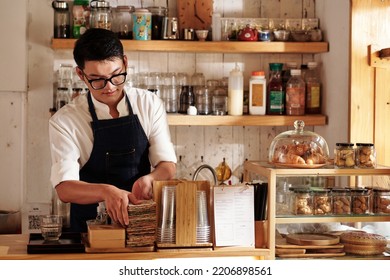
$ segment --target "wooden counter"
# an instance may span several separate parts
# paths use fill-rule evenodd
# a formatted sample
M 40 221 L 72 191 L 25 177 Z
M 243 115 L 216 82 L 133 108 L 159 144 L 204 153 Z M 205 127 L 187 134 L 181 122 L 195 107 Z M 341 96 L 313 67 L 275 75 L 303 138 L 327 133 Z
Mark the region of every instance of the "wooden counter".
M 83 260 L 146 260 L 166 258 L 190 258 L 213 257 L 252 257 L 259 260 L 266 250 L 267 249 L 237 248 L 232 247 L 226 248 L 220 248 L 210 251 L 197 251 L 188 249 L 180 251 L 161 252 L 113 253 L 71 253 L 49 254 L 27 254 L 27 246 L 29 238 L 28 234 L 17 234 L 13 235 L 0 235 L 0 260 Z

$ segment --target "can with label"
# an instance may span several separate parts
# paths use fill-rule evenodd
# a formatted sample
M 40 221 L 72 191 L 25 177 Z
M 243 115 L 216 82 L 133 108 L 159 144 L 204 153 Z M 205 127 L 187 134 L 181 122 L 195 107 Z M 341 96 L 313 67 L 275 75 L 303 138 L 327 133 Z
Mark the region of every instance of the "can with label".
M 134 13 L 133 14 L 133 39 L 138 40 L 151 40 L 152 24 L 152 13 L 150 12 L 146 9 L 136 9 Z

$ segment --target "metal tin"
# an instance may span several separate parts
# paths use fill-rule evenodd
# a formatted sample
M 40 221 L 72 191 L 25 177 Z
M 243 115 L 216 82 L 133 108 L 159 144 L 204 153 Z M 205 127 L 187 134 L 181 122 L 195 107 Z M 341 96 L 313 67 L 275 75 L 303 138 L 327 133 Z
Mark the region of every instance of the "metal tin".
M 136 9 L 134 13 L 133 14 L 133 39 L 138 40 L 151 40 L 152 24 L 152 13 L 150 12 L 146 9 Z

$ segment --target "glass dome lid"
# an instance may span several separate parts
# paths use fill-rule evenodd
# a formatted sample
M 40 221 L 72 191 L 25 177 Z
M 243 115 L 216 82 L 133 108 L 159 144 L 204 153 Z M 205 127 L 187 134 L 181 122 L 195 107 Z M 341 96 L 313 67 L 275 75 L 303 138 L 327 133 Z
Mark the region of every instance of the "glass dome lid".
M 294 123 L 295 130 L 286 131 L 281 133 L 274 138 L 270 146 L 268 162 L 277 166 L 304 168 L 317 168 L 326 165 L 329 157 L 329 151 L 327 143 L 324 138 L 316 133 L 309 131 L 304 131 L 304 121 L 300 120 L 296 120 Z

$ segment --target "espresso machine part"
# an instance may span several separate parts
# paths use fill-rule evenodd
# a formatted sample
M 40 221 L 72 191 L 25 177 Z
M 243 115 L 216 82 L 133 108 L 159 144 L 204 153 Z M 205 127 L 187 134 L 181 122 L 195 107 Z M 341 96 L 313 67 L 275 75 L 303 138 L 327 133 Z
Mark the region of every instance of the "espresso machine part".
M 164 17 L 163 24 L 163 28 L 162 39 L 168 40 L 175 39 L 180 39 L 179 32 L 178 20 L 177 17 Z

